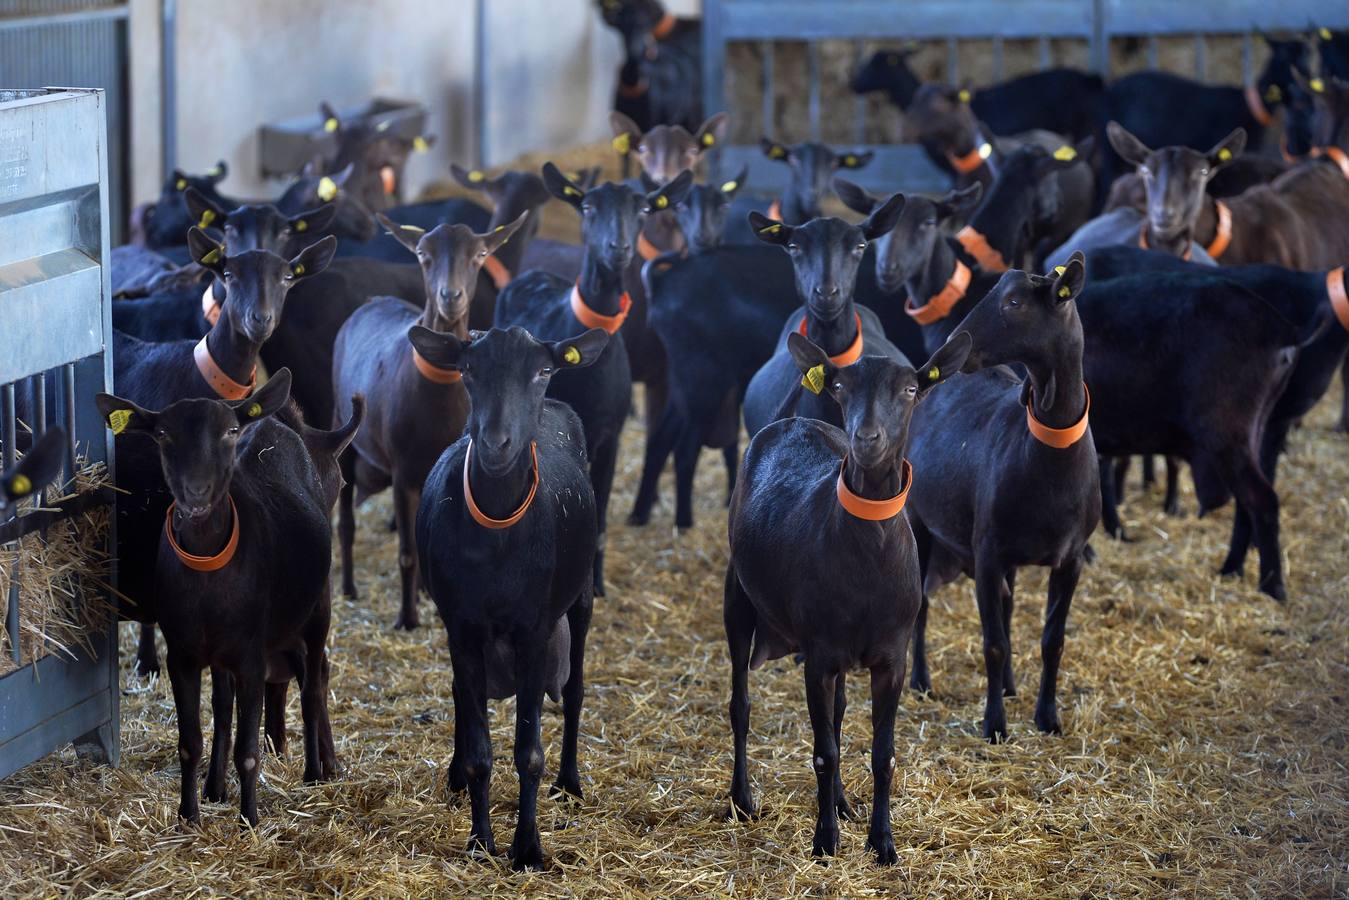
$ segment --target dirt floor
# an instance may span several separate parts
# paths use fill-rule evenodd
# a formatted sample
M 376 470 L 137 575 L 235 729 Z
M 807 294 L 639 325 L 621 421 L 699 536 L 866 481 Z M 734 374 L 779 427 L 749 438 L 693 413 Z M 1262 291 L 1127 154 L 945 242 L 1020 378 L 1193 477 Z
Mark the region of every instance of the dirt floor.
M 615 526 L 610 535 L 610 596 L 598 602 L 589 650 L 580 760 L 587 800 L 579 812 L 542 799 L 540 822 L 552 869 L 527 876 L 467 857 L 468 809 L 445 801 L 443 771 L 452 747 L 451 673 L 443 632 L 429 601 L 416 634 L 393 632 L 398 576 L 386 496 L 366 505 L 358 536 L 360 601 L 338 600 L 332 634 L 332 716 L 344 775 L 331 785 L 303 786 L 299 754 L 264 760 L 258 831 L 241 832 L 232 805 L 205 804 L 199 830 L 176 822 L 178 771 L 173 705 L 167 683 L 131 677 L 132 630 L 124 628 L 123 758 L 118 769 L 87 767 L 67 750 L 0 783 L 0 892 L 7 896 L 279 895 L 417 896 L 488 895 L 656 897 L 915 896 L 1344 896 L 1349 890 L 1348 614 L 1349 476 L 1345 437 L 1329 431 L 1338 388 L 1293 436 L 1280 481 L 1290 603 L 1281 607 L 1244 582 L 1217 578 L 1232 511 L 1196 521 L 1192 493 L 1181 519 L 1160 514 L 1160 497 L 1130 492 L 1126 518 L 1135 543 L 1095 540 L 1100 559 L 1084 576 L 1071 617 L 1061 685 L 1063 737 L 1035 733 L 1030 690 L 1008 702 L 1011 742 L 991 747 L 979 738 L 983 683 L 976 613 L 968 581 L 935 596 L 930 639 L 935 697 L 904 696 L 899 723 L 893 821 L 900 865 L 879 870 L 864 848 L 866 821 L 844 823 L 841 856 L 824 866 L 809 856 L 815 797 L 801 672 L 787 659 L 753 673 L 750 761 L 764 816 L 752 824 L 725 822 L 731 748 L 726 715 L 729 682 L 720 611 L 725 560 L 724 478 L 718 455 L 706 454 L 699 472 L 696 529 L 675 535 L 668 504 L 646 529 Z M 842 777 L 855 806 L 869 798 L 869 709 L 864 678 L 852 679 Z M 503 847 L 514 825 L 516 785 L 511 756 L 513 701 L 494 703 L 494 828 Z M 1022 688 L 1035 682 L 1044 577 L 1024 573 L 1013 634 Z M 642 434 L 635 422 L 626 432 L 612 515 L 622 523 L 637 480 Z M 549 778 L 556 769 L 561 709 L 546 704 Z M 292 741 L 300 715 L 292 700 Z

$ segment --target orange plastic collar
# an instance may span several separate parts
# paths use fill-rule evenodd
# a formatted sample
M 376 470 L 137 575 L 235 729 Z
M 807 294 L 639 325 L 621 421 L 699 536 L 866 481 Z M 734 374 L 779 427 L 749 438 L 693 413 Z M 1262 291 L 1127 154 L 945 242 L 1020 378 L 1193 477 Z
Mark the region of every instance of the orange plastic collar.
M 620 311 L 616 315 L 608 316 L 597 313 L 586 304 L 580 293 L 579 282 L 573 286 L 570 299 L 571 308 L 578 321 L 586 328 L 602 328 L 612 336 L 621 328 L 629 312 L 632 302 L 628 292 L 623 292 L 619 300 Z
M 861 357 L 863 350 L 863 341 L 862 324 L 860 318 L 860 313 L 855 313 L 857 334 L 855 339 L 849 347 L 840 354 L 830 357 L 830 362 L 836 367 L 843 367 L 853 364 Z M 807 318 L 803 317 L 797 330 L 803 337 L 807 335 Z
M 1209 256 L 1216 261 L 1226 250 L 1230 244 L 1232 233 L 1232 219 L 1231 212 L 1228 206 L 1220 200 L 1214 199 L 1215 211 L 1217 218 L 1215 238 L 1204 248 Z
M 969 174 L 977 170 L 985 163 L 985 158 L 979 153 L 979 146 L 965 154 L 958 156 L 949 152 L 946 155 L 947 160 L 956 171 L 962 174 Z
M 198 556 L 185 552 L 177 542 L 174 535 L 172 525 L 176 501 L 171 504 L 166 514 L 165 533 L 170 546 L 182 564 L 188 568 L 200 572 L 214 572 L 228 565 L 236 553 L 240 534 L 240 521 L 233 498 L 229 497 L 233 525 L 231 535 L 223 549 L 215 556 Z
M 887 500 L 870 500 L 859 496 L 852 492 L 845 483 L 844 474 L 847 458 L 845 454 L 836 483 L 837 499 L 846 512 L 857 518 L 870 521 L 884 521 L 895 517 L 903 510 L 913 481 L 912 466 L 906 458 L 902 462 L 902 475 L 903 486 L 899 494 Z
M 641 97 L 645 95 L 649 88 L 649 84 L 646 79 L 642 79 L 635 85 L 619 84 L 618 89 L 619 96 L 628 99 L 633 99 Z
M 781 206 L 780 200 L 774 200 L 771 204 L 767 212 L 767 217 L 778 221 L 782 221 Z
M 386 165 L 381 167 L 380 172 L 381 181 L 384 194 L 391 196 L 396 192 L 397 182 L 395 168 L 391 165 Z
M 912 297 L 906 299 L 905 312 L 921 325 L 928 325 L 947 317 L 956 303 L 964 297 L 972 276 L 971 270 L 959 260 L 956 259 L 954 272 L 942 290 L 933 296 L 923 306 L 915 306 Z
M 512 275 L 505 265 L 494 255 L 488 255 L 484 261 L 482 266 L 494 283 L 498 291 L 505 289 L 512 279 Z
M 1028 428 L 1030 432 L 1038 441 L 1052 448 L 1065 449 L 1074 445 L 1084 436 L 1088 428 L 1090 404 L 1090 394 L 1084 382 L 1085 408 L 1080 420 L 1072 426 L 1060 429 L 1051 428 L 1039 422 L 1034 416 L 1031 402 L 1026 403 Z
M 251 370 L 248 384 L 241 384 L 235 381 L 221 369 L 211 355 L 207 345 L 207 337 L 203 336 L 194 349 L 194 359 L 199 373 L 217 395 L 226 400 L 239 400 L 247 396 L 253 389 L 256 384 L 256 366 Z
M 1285 162 L 1292 163 L 1297 163 L 1303 160 L 1305 157 L 1299 157 L 1292 154 L 1288 151 L 1287 134 L 1280 136 L 1280 150 L 1281 156 Z
M 464 496 L 471 516 L 480 525 L 488 529 L 499 530 L 508 528 L 519 522 L 527 512 L 535 498 L 540 481 L 536 442 L 531 442 L 530 446 L 533 468 L 533 483 L 522 505 L 511 515 L 504 519 L 495 519 L 488 516 L 477 506 L 472 494 L 469 475 L 471 453 L 473 444 L 471 438 L 465 453 L 462 479 Z
M 214 295 L 214 279 L 211 279 L 207 284 L 202 297 L 202 309 L 204 317 L 213 328 L 217 322 L 222 312 L 222 308 L 220 304 L 216 302 Z
M 648 261 L 658 256 L 663 252 L 653 244 L 646 236 L 644 232 L 639 234 L 637 241 L 637 252 L 643 259 Z
M 1272 121 L 1272 116 L 1263 101 L 1258 86 L 1254 85 L 1247 85 L 1244 91 L 1246 103 L 1251 114 L 1257 123 L 1263 127 L 1268 127 Z
M 433 365 L 422 356 L 414 347 L 412 351 L 414 364 L 420 375 L 429 381 L 439 384 L 455 384 L 461 382 L 462 376 L 458 370 L 440 368 Z
M 1143 249 L 1152 249 L 1147 238 L 1148 223 L 1146 220 L 1141 224 L 1138 240 L 1138 246 Z M 1187 243 L 1186 248 L 1180 258 L 1185 261 L 1190 261 L 1192 256 L 1192 244 Z
M 650 33 L 652 38 L 657 41 L 661 41 L 668 37 L 675 27 L 677 23 L 677 19 L 673 14 L 666 12 L 659 22 L 653 27 Z
M 1349 331 L 1349 295 L 1346 291 L 1344 267 L 1342 266 L 1328 272 L 1326 279 L 1326 286 L 1332 308 L 1343 329 Z
M 956 239 L 968 253 L 976 259 L 982 269 L 994 273 L 999 273 L 1007 271 L 1009 266 L 1000 253 L 990 245 L 986 237 L 971 226 L 965 226 L 956 234 Z
M 1335 163 L 1346 178 L 1349 178 L 1349 156 L 1342 150 L 1338 147 L 1333 145 L 1322 148 L 1314 148 L 1311 154 L 1313 156 L 1323 156 L 1327 157 Z

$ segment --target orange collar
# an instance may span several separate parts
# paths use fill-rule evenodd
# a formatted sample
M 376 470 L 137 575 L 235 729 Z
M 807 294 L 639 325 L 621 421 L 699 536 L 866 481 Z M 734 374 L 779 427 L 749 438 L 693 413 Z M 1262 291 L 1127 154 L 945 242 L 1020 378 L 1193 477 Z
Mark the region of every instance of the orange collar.
M 1287 135 L 1285 134 L 1280 136 L 1280 150 L 1281 156 L 1285 162 L 1292 163 L 1300 162 L 1305 157 L 1299 157 L 1292 154 L 1288 151 Z
M 855 339 L 849 347 L 840 354 L 830 357 L 830 362 L 836 367 L 843 367 L 853 364 L 861 357 L 863 350 L 863 341 L 862 324 L 860 318 L 860 313 L 855 313 L 857 334 Z M 803 317 L 797 331 L 803 336 L 807 336 L 807 317 Z
M 991 246 L 986 237 L 972 227 L 967 225 L 956 234 L 956 239 L 968 253 L 976 259 L 982 269 L 992 273 L 999 273 L 1007 271 L 1009 267 L 1002 254 Z
M 229 496 L 233 525 L 231 535 L 223 549 L 215 556 L 198 556 L 185 552 L 176 541 L 172 528 L 173 514 L 177 501 L 172 502 L 166 514 L 165 533 L 170 546 L 182 564 L 188 568 L 200 572 L 214 572 L 228 565 L 236 553 L 240 535 L 240 521 L 233 497 Z
M 512 275 L 505 265 L 494 255 L 488 255 L 485 259 L 482 266 L 494 283 L 498 291 L 505 289 L 512 279 Z
M 643 259 L 649 261 L 654 258 L 661 255 L 666 252 L 661 250 L 648 239 L 644 232 L 640 232 L 637 241 L 637 252 Z M 671 252 L 687 250 L 687 246 L 672 248 Z M 681 241 L 678 243 L 682 244 L 685 242 Z
M 847 458 L 845 454 L 836 483 L 836 496 L 843 509 L 854 517 L 870 521 L 884 521 L 895 517 L 903 510 L 913 481 L 912 466 L 906 458 L 902 462 L 902 474 L 903 486 L 899 494 L 887 500 L 870 500 L 856 495 L 845 483 L 844 474 Z
M 1322 148 L 1314 148 L 1310 155 L 1316 157 L 1323 156 L 1327 157 L 1337 165 L 1343 175 L 1349 179 L 1349 156 L 1337 146 L 1332 145 Z
M 1220 258 L 1230 244 L 1232 233 L 1232 219 L 1231 212 L 1228 206 L 1220 200 L 1215 199 L 1214 202 L 1217 219 L 1215 235 L 1213 240 L 1205 247 L 1207 253 L 1215 261 Z
M 1251 114 L 1255 121 L 1263 127 L 1268 127 L 1272 121 L 1272 116 L 1264 103 L 1257 85 L 1247 85 L 1244 91 L 1246 103 Z
M 981 154 L 977 145 L 974 149 L 963 155 L 958 156 L 949 152 L 946 153 L 947 162 L 960 174 L 969 174 L 979 169 L 985 163 L 985 159 Z
M 1090 404 L 1090 394 L 1084 382 L 1085 408 L 1080 420 L 1072 426 L 1060 429 L 1051 428 L 1039 422 L 1035 417 L 1032 410 L 1033 400 L 1026 402 L 1028 430 L 1040 442 L 1055 449 L 1066 449 L 1078 442 L 1085 434 L 1088 428 Z
M 396 191 L 397 186 L 396 169 L 391 165 L 385 165 L 379 170 L 383 191 L 385 195 L 392 196 Z
M 650 33 L 652 38 L 657 41 L 661 41 L 667 38 L 674 29 L 677 23 L 677 19 L 673 14 L 666 12 L 659 22 L 653 27 Z
M 642 79 L 635 85 L 619 84 L 618 89 L 619 96 L 628 99 L 634 99 L 645 95 L 649 87 L 649 83 L 646 79 Z
M 221 305 L 215 300 L 214 293 L 214 278 L 207 281 L 208 283 L 202 297 L 202 306 L 203 316 L 213 328 L 218 321 L 222 310 Z
M 412 351 L 414 364 L 420 375 L 429 381 L 439 384 L 458 384 L 463 377 L 457 369 L 445 369 L 434 366 L 421 355 L 414 347 Z
M 251 370 L 248 384 L 241 384 L 235 381 L 221 369 L 211 355 L 207 343 L 207 336 L 203 336 L 194 348 L 194 359 L 199 373 L 217 395 L 226 400 L 239 400 L 249 395 L 256 383 L 256 366 Z
M 1138 240 L 1138 246 L 1143 249 L 1152 249 L 1147 238 L 1148 223 L 1145 219 L 1141 225 Z M 1185 251 L 1180 258 L 1185 261 L 1190 261 L 1192 256 L 1192 243 L 1187 243 Z
M 907 298 L 905 304 L 905 312 L 921 325 L 928 325 L 947 317 L 956 303 L 964 297 L 972 276 L 971 270 L 958 259 L 955 262 L 955 270 L 942 290 L 930 298 L 921 306 L 915 306 L 912 297 Z
M 1344 267 L 1342 266 L 1328 272 L 1326 279 L 1326 286 L 1332 308 L 1343 329 L 1349 331 L 1349 295 L 1346 291 Z
M 623 292 L 619 299 L 620 310 L 616 315 L 608 316 L 597 313 L 586 304 L 580 293 L 578 281 L 574 286 L 570 296 L 571 309 L 578 321 L 586 328 L 602 328 L 611 335 L 615 334 L 622 326 L 629 312 L 632 302 L 628 292 Z
M 472 494 L 469 475 L 472 444 L 471 437 L 465 453 L 462 479 L 464 496 L 471 516 L 480 525 L 491 530 L 500 530 L 508 528 L 519 522 L 529 509 L 536 495 L 540 480 L 536 441 L 530 444 L 533 467 L 533 483 L 523 503 L 515 512 L 505 519 L 495 519 L 488 516 L 477 506 Z
M 781 206 L 780 200 L 775 199 L 771 204 L 767 212 L 767 217 L 778 221 L 782 221 Z

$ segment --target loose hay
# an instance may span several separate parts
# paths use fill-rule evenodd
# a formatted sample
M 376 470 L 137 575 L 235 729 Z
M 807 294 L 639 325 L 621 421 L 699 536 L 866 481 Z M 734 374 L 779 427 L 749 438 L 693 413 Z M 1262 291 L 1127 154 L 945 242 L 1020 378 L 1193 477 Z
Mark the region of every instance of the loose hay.
M 448 651 L 434 609 L 424 601 L 425 626 L 413 635 L 391 631 L 398 595 L 396 551 L 385 497 L 363 509 L 358 536 L 360 602 L 337 600 L 332 637 L 332 716 L 344 775 L 332 785 L 303 786 L 299 751 L 263 762 L 259 830 L 242 834 L 234 824 L 237 787 L 229 804 L 204 804 L 202 828 L 184 831 L 175 820 L 178 784 L 173 706 L 167 682 L 138 682 L 131 673 L 135 631 L 123 630 L 123 759 L 121 769 L 87 768 L 68 750 L 0 783 L 0 881 L 8 896 L 181 894 L 274 896 L 341 893 L 354 897 L 497 895 L 654 897 L 914 896 L 1343 895 L 1349 888 L 1349 787 L 1345 727 L 1349 534 L 1349 473 L 1344 436 L 1329 432 L 1335 394 L 1296 432 L 1280 478 L 1290 604 L 1283 608 L 1244 583 L 1215 577 L 1230 525 L 1230 509 L 1203 520 L 1162 516 L 1159 497 L 1128 493 L 1128 524 L 1137 543 L 1093 541 L 1101 560 L 1086 569 L 1073 611 L 1061 680 L 1064 737 L 1041 737 L 1031 723 L 1045 578 L 1030 570 L 1021 579 L 1014 643 L 1022 693 L 1007 702 L 1012 741 L 993 748 L 978 738 L 983 694 L 977 615 L 968 582 L 935 596 L 930 635 L 935 699 L 905 694 L 897 727 L 898 768 L 893 816 L 900 866 L 879 870 L 864 849 L 866 819 L 843 824 L 842 856 L 822 867 L 808 856 L 815 804 L 808 724 L 799 670 L 785 659 L 752 675 L 751 773 L 764 816 L 750 824 L 724 822 L 730 762 L 727 665 L 719 611 L 726 551 L 722 467 L 707 453 L 698 477 L 698 527 L 677 537 L 666 505 L 645 530 L 614 525 L 609 540 L 610 597 L 598 601 L 588 656 L 588 688 L 580 753 L 586 800 L 579 812 L 541 799 L 540 823 L 552 870 L 516 876 L 502 859 L 485 863 L 467 858 L 468 808 L 445 805 L 444 772 L 453 743 Z M 869 706 L 864 678 L 854 677 L 841 757 L 848 796 L 861 807 L 869 797 Z M 514 704 L 493 703 L 495 830 L 504 848 L 514 825 L 516 784 L 511 752 Z M 612 514 L 621 523 L 639 474 L 641 435 L 635 424 L 626 431 Z M 549 702 L 544 727 L 549 773 L 555 773 L 562 714 Z M 294 736 L 300 717 L 294 699 L 288 719 Z
M 113 611 L 104 594 L 110 561 L 106 549 L 110 517 L 108 506 L 97 506 L 52 525 L 45 538 L 39 533 L 27 534 L 15 549 L 13 544 L 0 545 L 0 610 L 7 607 L 10 583 L 18 563 L 20 640 L 21 666 L 53 653 L 71 655 L 77 647 L 92 655 L 96 653 L 87 635 L 103 632 Z M 73 485 L 65 494 L 45 498 L 51 506 L 70 495 L 97 490 L 109 484 L 105 466 L 100 463 L 80 469 Z M 12 657 L 12 647 L 7 630 L 0 628 L 0 676 L 17 668 Z

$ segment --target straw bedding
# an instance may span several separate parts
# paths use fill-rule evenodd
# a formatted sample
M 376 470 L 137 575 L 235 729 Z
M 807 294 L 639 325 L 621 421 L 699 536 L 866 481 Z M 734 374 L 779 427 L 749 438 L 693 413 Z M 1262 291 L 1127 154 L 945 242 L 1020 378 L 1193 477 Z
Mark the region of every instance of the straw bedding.
M 0 883 L 6 896 L 175 894 L 401 896 L 526 894 L 541 896 L 1119 896 L 1138 895 L 1333 896 L 1349 892 L 1349 759 L 1345 722 L 1349 576 L 1349 470 L 1343 436 L 1329 432 L 1334 395 L 1294 434 L 1281 479 L 1290 605 L 1282 608 L 1244 583 L 1215 577 L 1230 525 L 1230 509 L 1203 520 L 1164 517 L 1158 497 L 1130 492 L 1126 518 L 1136 543 L 1093 542 L 1101 558 L 1086 570 L 1071 617 L 1061 685 L 1064 737 L 1040 736 L 1031 721 L 1045 578 L 1029 570 L 1020 580 L 1013 644 L 1022 693 L 1007 704 L 1012 741 L 993 748 L 978 738 L 983 688 L 976 613 L 968 581 L 936 595 L 930 632 L 935 698 L 905 694 L 898 723 L 894 821 L 899 867 L 879 870 L 864 849 L 866 820 L 844 824 L 840 857 L 824 866 L 808 856 L 815 803 L 801 673 L 786 659 L 752 674 L 751 772 L 765 814 L 751 824 L 723 822 L 729 778 L 728 679 L 719 608 L 726 552 L 722 469 L 708 453 L 698 475 L 698 527 L 675 536 L 668 505 L 647 529 L 611 528 L 609 597 L 598 602 L 589 648 L 581 756 L 586 802 L 578 811 L 541 799 L 540 825 L 553 868 L 526 876 L 466 857 L 467 808 L 445 805 L 443 770 L 453 744 L 449 659 L 435 611 L 424 605 L 426 626 L 414 634 L 393 633 L 398 578 L 386 500 L 371 501 L 361 515 L 358 546 L 360 601 L 335 603 L 331 710 L 344 775 L 332 785 L 304 786 L 299 753 L 264 760 L 258 831 L 240 832 L 233 805 L 205 804 L 201 829 L 185 830 L 175 822 L 178 776 L 173 706 L 168 684 L 131 677 L 132 630 L 124 628 L 123 760 L 119 769 L 85 767 L 67 750 L 0 783 Z M 493 822 L 503 847 L 514 824 L 513 701 L 493 703 Z M 854 677 L 842 751 L 844 784 L 855 805 L 869 802 L 869 705 L 864 677 Z M 618 522 L 629 507 L 640 464 L 640 430 L 627 431 L 613 509 Z M 549 773 L 556 771 L 561 709 L 549 702 L 544 725 Z M 294 698 L 288 718 L 294 735 L 300 718 Z

